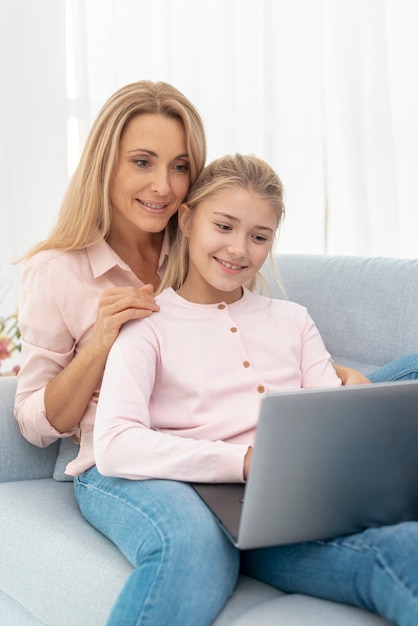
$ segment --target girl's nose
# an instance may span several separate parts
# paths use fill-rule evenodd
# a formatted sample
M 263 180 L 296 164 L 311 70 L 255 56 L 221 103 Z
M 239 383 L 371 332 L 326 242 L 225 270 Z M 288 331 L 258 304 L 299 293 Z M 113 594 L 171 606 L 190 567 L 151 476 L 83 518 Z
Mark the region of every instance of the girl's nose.
M 242 236 L 236 235 L 231 239 L 229 243 L 228 248 L 229 253 L 237 257 L 244 257 L 247 255 L 247 251 L 246 238 Z

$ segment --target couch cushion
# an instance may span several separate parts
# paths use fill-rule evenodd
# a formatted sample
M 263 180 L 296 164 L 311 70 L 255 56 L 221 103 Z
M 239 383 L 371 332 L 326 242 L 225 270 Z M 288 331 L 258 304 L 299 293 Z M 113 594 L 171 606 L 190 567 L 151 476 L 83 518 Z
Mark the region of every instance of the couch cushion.
M 290 594 L 265 603 L 249 611 L 244 615 L 233 621 L 229 626 L 364 626 L 390 626 L 389 622 L 382 618 L 358 608 L 297 594 Z
M 0 590 L 44 624 L 54 626 L 58 624 L 69 626 L 102 626 L 119 591 L 133 568 L 115 547 L 84 520 L 75 502 L 72 483 L 60 483 L 50 479 L 0 484 L 0 532 L 2 551 L 0 562 Z
M 233 594 L 228 601 L 221 613 L 213 623 L 213 626 L 229 626 L 239 617 L 246 615 L 247 611 L 256 607 L 262 606 L 266 603 L 270 604 L 270 601 L 284 596 L 283 592 L 275 589 L 261 582 L 247 576 L 241 575 L 238 580 L 236 587 Z M 250 622 L 244 622 L 250 626 Z
M 131 566 L 115 546 L 86 522 L 79 511 L 73 493 L 73 484 L 58 482 L 50 479 L 0 484 L 0 532 L 2 551 L 0 562 L 0 622 L 11 626 L 28 624 L 50 626 L 61 624 L 68 626 L 103 626 L 119 591 L 132 570 Z M 216 626 L 225 626 L 249 608 L 283 594 L 258 581 L 241 576 L 236 591 L 216 621 Z
M 44 626 L 44 624 L 38 620 L 30 613 L 24 609 L 15 601 L 5 594 L 0 591 L 0 624 L 7 626 Z

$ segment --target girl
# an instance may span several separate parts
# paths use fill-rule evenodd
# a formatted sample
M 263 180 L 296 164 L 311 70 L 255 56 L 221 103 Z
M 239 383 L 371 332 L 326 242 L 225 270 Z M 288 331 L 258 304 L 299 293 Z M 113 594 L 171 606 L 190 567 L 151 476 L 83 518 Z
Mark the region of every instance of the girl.
M 179 212 L 179 233 L 161 286 L 170 285 L 158 298 L 160 312 L 142 324 L 128 324 L 109 357 L 98 409 L 95 451 L 96 462 L 100 473 L 125 478 L 154 478 L 203 482 L 230 482 L 245 480 L 244 460 L 253 437 L 260 398 L 266 390 L 339 385 L 338 379 L 316 328 L 304 309 L 293 303 L 270 299 L 250 292 L 244 285 L 251 285 L 271 250 L 275 233 L 284 213 L 282 185 L 278 177 L 265 163 L 254 157 L 236 156 L 218 160 L 206 169 Z
M 112 502 L 124 488 L 126 506 L 133 508 L 142 531 L 127 554 L 135 564 L 136 596 L 131 595 L 132 619 L 122 623 L 144 623 L 148 599 L 158 592 L 161 605 L 169 605 L 173 597 L 201 598 L 202 584 L 209 587 L 210 605 L 193 604 L 189 615 L 150 623 L 211 624 L 236 581 L 238 569 L 287 591 L 295 591 L 355 604 L 374 611 L 403 626 L 412 625 L 418 618 L 418 575 L 410 554 L 418 545 L 418 524 L 402 524 L 389 528 L 374 529 L 349 538 L 242 552 L 241 556 L 223 536 L 214 519 L 187 482 L 244 482 L 248 474 L 259 403 L 264 391 L 340 385 L 319 333 L 306 310 L 297 304 L 268 298 L 249 291 L 272 248 L 275 233 L 284 213 L 282 184 L 272 169 L 257 157 L 236 155 L 221 158 L 204 169 L 179 211 L 179 231 L 169 262 L 158 299 L 161 312 L 146 319 L 126 324 L 109 353 L 97 412 L 94 438 L 97 467 L 78 478 L 80 507 L 91 523 L 117 543 L 121 530 L 111 516 Z M 186 581 L 181 555 L 182 545 L 189 540 L 196 548 L 196 565 Z M 165 567 L 179 571 L 181 582 L 168 588 L 161 565 L 165 554 Z M 108 624 L 121 623 L 122 616 L 115 609 Z M 94 499 L 87 495 L 92 480 L 97 491 Z M 166 540 L 168 527 L 172 528 L 171 540 Z

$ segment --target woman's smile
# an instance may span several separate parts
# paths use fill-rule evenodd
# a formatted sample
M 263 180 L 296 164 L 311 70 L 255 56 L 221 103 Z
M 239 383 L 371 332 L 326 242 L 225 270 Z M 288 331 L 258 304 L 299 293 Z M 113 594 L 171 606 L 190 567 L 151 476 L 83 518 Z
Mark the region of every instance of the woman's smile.
M 146 201 L 139 198 L 136 200 L 144 207 L 146 211 L 151 213 L 160 214 L 164 212 L 169 205 L 168 201 L 167 203 L 161 203 Z

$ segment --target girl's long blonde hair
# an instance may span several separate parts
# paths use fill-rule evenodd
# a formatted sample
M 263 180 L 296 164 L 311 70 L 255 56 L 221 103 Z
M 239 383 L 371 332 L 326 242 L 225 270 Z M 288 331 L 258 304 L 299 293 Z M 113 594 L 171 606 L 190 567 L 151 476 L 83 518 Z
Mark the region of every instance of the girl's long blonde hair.
M 27 256 L 31 256 L 39 251 L 54 248 L 66 250 L 81 249 L 109 235 L 112 212 L 109 191 L 111 181 L 117 162 L 120 141 L 125 128 L 133 117 L 143 114 L 156 114 L 180 120 L 185 130 L 187 148 L 190 160 L 191 184 L 195 181 L 204 166 L 206 155 L 206 143 L 204 127 L 199 113 L 186 97 L 174 87 L 164 82 L 140 81 L 125 86 L 112 95 L 101 109 L 92 127 L 86 142 L 78 165 L 67 188 L 55 226 L 47 238 L 33 247 Z M 173 228 L 177 222 L 177 216 L 173 216 Z
M 284 195 L 284 189 L 280 178 L 270 165 L 263 160 L 253 155 L 246 155 L 236 154 L 223 156 L 206 166 L 194 184 L 190 189 L 185 202 L 193 212 L 201 202 L 213 196 L 223 190 L 237 188 L 251 191 L 261 198 L 267 200 L 271 205 L 277 216 L 277 229 L 285 216 Z M 158 290 L 160 292 L 167 287 L 171 287 L 178 292 L 187 277 L 189 262 L 189 239 L 178 229 L 170 253 L 165 273 Z M 258 282 L 264 283 L 263 276 L 259 273 L 247 287 L 253 290 Z M 280 282 L 277 271 L 274 266 L 272 251 L 273 241 L 269 253 L 269 259 L 274 273 Z

